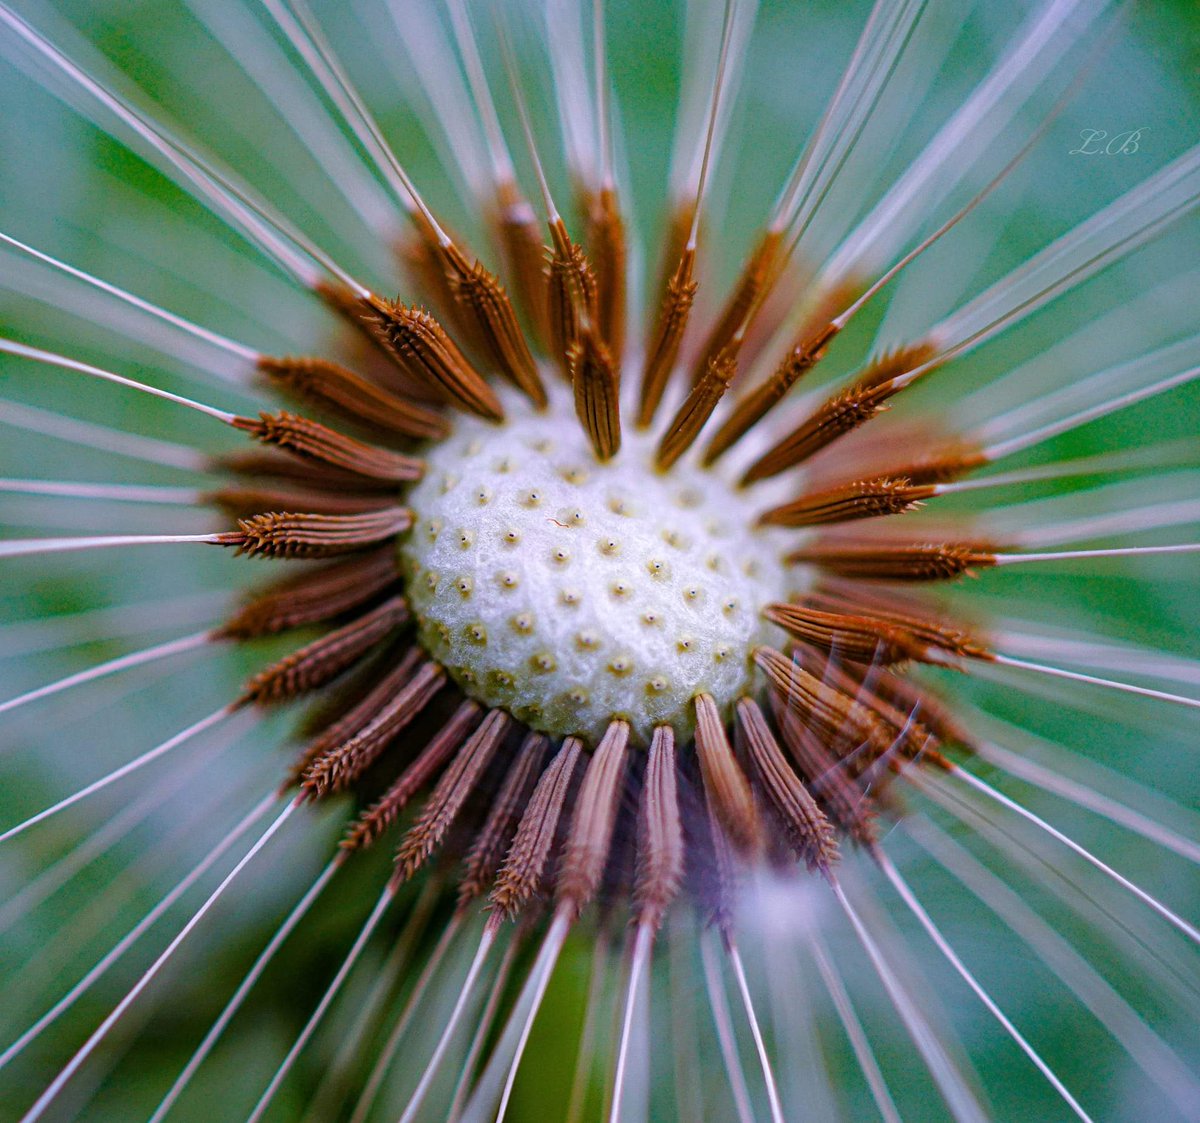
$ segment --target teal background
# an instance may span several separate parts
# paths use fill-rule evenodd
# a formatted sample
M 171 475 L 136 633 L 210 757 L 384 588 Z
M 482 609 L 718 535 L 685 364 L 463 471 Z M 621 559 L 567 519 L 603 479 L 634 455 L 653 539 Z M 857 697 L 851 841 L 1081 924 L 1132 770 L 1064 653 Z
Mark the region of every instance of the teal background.
M 265 350 L 308 350 L 330 337 L 331 320 L 257 263 L 241 242 L 162 177 L 0 62 L 0 228 Z M 971 220 L 998 240 L 971 280 L 973 292 L 1200 138 L 1200 21 L 1188 1 L 1138 4 L 1108 54 L 1027 162 Z M 64 930 L 80 945 L 58 968 L 73 979 L 179 877 L 183 853 L 199 854 L 267 788 L 287 757 L 277 746 L 289 719 L 280 714 L 225 753 L 219 785 L 185 787 L 117 850 L 2 940 L 4 963 L 22 964 L 5 985 L 4 1043 L 57 992 L 36 974 L 37 950 Z M 62 1117 L 124 1121 L 148 1114 L 268 935 L 322 864 L 347 808 L 329 808 L 316 831 L 289 830 L 284 849 L 199 933 L 103 1056 L 98 1085 L 83 1077 L 63 1101 Z M 291 188 L 297 158 L 216 47 L 197 48 L 197 30 L 173 3 L 91 0 L 59 6 L 92 43 L 287 210 L 343 252 L 342 232 Z M 743 106 L 709 223 L 727 283 L 854 45 L 865 4 L 763 2 Z M 94 777 L 99 759 L 121 760 L 224 701 L 248 672 L 290 642 L 189 662 L 180 673 L 88 688 L 5 722 L 0 823 L 15 821 Z M 949 936 L 1068 1083 L 1106 1120 L 1140 1117 L 1139 1086 L 1113 1041 L 1068 1004 L 1046 1002 L 1047 971 L 897 832 L 893 853 Z M 384 847 L 336 885 L 261 983 L 253 1001 L 172 1117 L 180 1119 L 241 1119 L 306 1019 L 383 882 Z M 1200 658 L 1195 564 L 1164 559 L 1137 564 L 994 573 L 957 597 L 979 611 L 991 605 Z M 1194 808 L 1200 804 L 1195 721 L 1159 704 L 1087 693 L 1073 709 L 1060 696 L 935 674 L 955 694 Z M 4 563 L 0 618 L 6 625 L 113 604 L 244 585 L 262 574 L 207 550 L 202 557 L 104 555 Z M 1123 903 L 1098 933 L 1059 905 L 1048 890 L 1059 855 L 1047 850 L 1041 876 L 1014 875 L 1025 896 L 1057 930 L 1079 942 L 1184 1056 L 1200 1063 L 1194 1038 L 1195 950 Z M 612 62 L 640 231 L 656 230 L 679 75 L 679 11 L 669 0 L 610 3 Z M 954 378 L 978 386 L 1085 322 L 1198 261 L 1195 217 L 1134 259 L 966 360 Z M 1062 1119 L 1061 1104 L 897 909 L 892 915 L 947 1006 L 999 1119 Z M 570 1088 L 591 954 L 589 937 L 572 938 L 531 1042 L 510 1119 L 555 1120 Z M 171 407 L 0 359 L 0 395 L 208 449 L 231 446 L 227 434 Z M 0 327 L 5 333 L 122 369 L 243 411 L 256 405 L 237 390 L 188 378 L 186 369 L 40 305 L 0 291 Z M 452 222 L 471 230 L 412 111 L 383 84 L 387 45 L 322 4 L 332 37 L 368 90 L 401 157 Z M 927 1081 L 844 925 L 830 936 L 906 1119 L 941 1118 Z M 1020 14 L 1017 4 L 981 4 L 964 23 L 955 51 L 893 159 L 902 168 L 977 78 Z M 1200 397 L 1193 391 L 1145 403 L 1029 453 L 1029 463 L 1195 435 Z M 1060 822 L 1187 916 L 1200 912 L 1196 872 L 1156 848 L 1047 798 Z M 0 897 L 12 892 L 135 797 L 136 784 L 111 791 L 0 851 Z M 0 1119 L 27 1101 L 136 976 L 129 964 L 7 1074 Z M 141 509 L 21 502 L 0 496 L 4 534 L 161 528 Z M 353 1008 L 386 950 L 376 946 L 277 1100 L 271 1119 L 300 1118 L 333 1058 Z M 125 464 L 7 431 L 0 447 L 0 476 L 115 479 Z M 3 697 L 154 640 L 85 637 L 76 647 L 0 661 Z M 818 1035 L 846 1118 L 871 1118 L 870 1101 L 828 1009 L 820 1010 Z M 1068 156 L 1082 129 L 1146 129 L 1137 155 L 1085 160 Z M 883 307 L 867 312 L 830 356 L 828 375 L 849 371 L 870 347 Z M 1196 328 L 1174 305 L 1128 341 L 1131 352 Z M 731 1116 L 716 1054 L 695 1077 L 715 1120 Z M 955 304 L 932 268 L 911 283 L 927 285 L 935 316 Z M 933 379 L 904 408 L 937 410 L 947 384 Z M 651 1117 L 666 1119 L 673 1086 L 656 1078 Z M 170 511 L 172 529 L 206 529 L 209 515 Z M 752 978 L 769 988 L 775 963 L 750 956 Z M 1155 982 L 1147 942 L 1177 970 Z M 176 484 L 178 473 L 149 469 L 130 478 Z M 83 910 L 106 897 L 122 902 L 108 918 Z M 955 836 L 984 856 L 995 853 L 960 827 Z M 1004 790 L 1042 806 L 1038 794 L 1013 781 Z M 590 1107 L 598 1112 L 605 1075 L 597 1068 Z M 1144 942 L 1104 938 L 1123 924 Z M 522 42 L 522 64 L 535 72 L 541 60 Z M 20 5 L 52 29 L 40 5 Z

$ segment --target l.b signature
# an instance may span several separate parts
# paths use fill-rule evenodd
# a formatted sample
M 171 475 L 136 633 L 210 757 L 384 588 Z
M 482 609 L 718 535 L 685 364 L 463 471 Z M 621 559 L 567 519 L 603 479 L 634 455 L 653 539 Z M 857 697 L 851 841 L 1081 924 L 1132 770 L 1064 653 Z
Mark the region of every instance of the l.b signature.
M 1069 155 L 1102 156 L 1130 155 L 1139 151 L 1140 141 L 1144 132 L 1148 131 L 1146 126 L 1111 134 L 1105 129 L 1083 129 L 1080 133 L 1082 143 L 1077 147 L 1070 150 Z

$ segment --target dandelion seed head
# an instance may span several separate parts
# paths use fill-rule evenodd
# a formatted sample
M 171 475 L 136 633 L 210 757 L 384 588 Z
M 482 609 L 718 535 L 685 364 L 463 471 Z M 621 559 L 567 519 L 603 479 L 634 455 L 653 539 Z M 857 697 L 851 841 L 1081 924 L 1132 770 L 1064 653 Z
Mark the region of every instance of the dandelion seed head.
M 0 1077 L 60 1017 L 152 926 L 175 931 L 140 951 L 151 964 L 37 1095 L 24 1123 L 64 1110 L 125 1118 L 139 1095 L 102 1068 L 201 924 L 222 958 L 231 902 L 248 891 L 263 921 L 319 848 L 323 865 L 235 990 L 205 979 L 223 1012 L 189 1041 L 151 1123 L 204 1094 L 197 1072 L 233 1059 L 240 1081 L 223 1081 L 219 1112 L 259 1122 L 305 1081 L 307 1119 L 748 1118 L 918 1117 L 969 1119 L 1120 1113 L 1098 1060 L 1085 1075 L 1044 1027 L 1060 1014 L 1075 1054 L 1141 1066 L 1144 1111 L 1200 1102 L 1177 984 L 1200 936 L 1170 883 L 1124 862 L 1123 830 L 1151 855 L 1200 861 L 1183 778 L 1141 751 L 1124 771 L 1115 728 L 1149 705 L 1195 715 L 1196 663 L 1065 627 L 1084 581 L 1061 566 L 1185 564 L 1199 551 L 1195 471 L 1161 472 L 1195 458 L 1148 443 L 1071 461 L 1090 423 L 1142 401 L 1182 425 L 1178 390 L 1200 382 L 1189 255 L 1200 201 L 1200 150 L 1157 129 L 1090 163 L 1055 153 L 1054 128 L 1108 41 L 1106 0 L 1037 0 L 1025 17 L 982 2 L 969 20 L 979 42 L 961 51 L 955 3 L 875 2 L 844 68 L 807 67 L 757 0 L 687 0 L 673 140 L 660 144 L 671 106 L 630 101 L 631 49 L 675 56 L 643 4 L 413 0 L 355 5 L 191 0 L 179 7 L 183 72 L 142 73 L 158 23 L 128 27 L 132 49 L 105 58 L 34 2 L 29 18 L 0 1 L 0 53 L 169 176 L 249 247 L 237 276 L 191 242 L 195 212 L 138 187 L 127 223 L 88 228 L 131 291 L 25 244 L 24 212 L 37 209 L 51 154 L 34 115 L 14 155 L 38 175 L 0 234 L 16 325 L 0 334 L 0 423 L 29 431 L 0 489 L 16 497 L 0 556 L 43 617 L 38 555 L 107 594 L 153 578 L 169 597 L 81 614 L 114 644 L 178 620 L 194 629 L 0 699 L 0 719 L 30 707 L 47 757 L 18 763 L 0 846 L 109 790 L 119 814 L 0 903 L 0 930 L 73 876 L 89 900 L 52 936 L 12 973 L 18 1011 L 40 985 L 54 1004 L 0 1043 Z M 107 931 L 102 908 L 126 909 L 158 863 L 194 868 L 77 984 L 64 943 Z M 108 886 L 88 868 L 103 839 L 143 807 L 170 821 L 185 811 Z M 1010 208 L 1026 177 L 1062 196 L 1065 230 Z M 61 441 L 123 457 L 113 479 L 60 470 Z M 1078 290 L 1110 266 L 1126 294 L 1155 279 L 1118 317 Z M 1042 702 L 1082 752 L 1047 746 L 975 705 L 1034 726 Z M 171 121 L 172 87 L 212 64 L 188 104 L 224 109 Z M 1043 328 L 1021 322 L 1058 301 L 1049 349 L 1007 374 Z M 791 5 L 834 62 L 837 37 L 815 6 Z M 232 867 L 198 908 L 177 900 L 220 861 Z M 802 103 L 811 81 L 829 98 L 801 121 L 763 108 Z M 40 810 L 39 789 L 75 771 L 89 782 Z M 200 620 L 186 602 L 206 580 L 227 595 Z M 303 1022 L 286 1051 L 246 1027 Z M 580 1034 L 535 1044 L 566 1004 Z M 1087 178 L 1105 181 L 1099 212 L 1073 214 Z M 1074 495 L 1078 481 L 1121 471 L 1150 475 Z M 1037 467 L 988 467 L 1058 438 Z M 32 619 L 33 653 L 72 620 Z M 331 966 L 324 934 L 362 922 Z M 1110 971 L 1126 934 L 1140 973 Z M 1019 489 L 1049 482 L 1063 494 L 1028 503 Z M 586 999 L 563 978 L 590 959 Z M 289 969 L 286 1003 L 259 976 Z M 169 1057 L 137 1049 L 163 1086 Z M 561 1049 L 579 1048 L 567 1102 Z M 1005 977 L 987 948 L 1022 957 Z M 1081 905 L 1101 919 L 1054 926 Z M 87 380 L 77 402 L 56 379 Z M 339 845 L 320 824 L 347 818 Z M 1012 328 L 1015 348 L 984 347 Z

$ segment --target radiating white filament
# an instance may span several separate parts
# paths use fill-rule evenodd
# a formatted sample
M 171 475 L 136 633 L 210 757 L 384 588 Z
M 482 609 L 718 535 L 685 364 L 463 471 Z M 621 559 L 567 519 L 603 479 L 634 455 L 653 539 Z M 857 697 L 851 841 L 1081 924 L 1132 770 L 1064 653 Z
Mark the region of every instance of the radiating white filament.
M 191 1080 L 276 954 L 306 914 L 342 864 L 339 858 L 334 858 L 321 872 L 311 886 L 288 914 L 256 959 L 247 973 L 185 1065 L 183 1069 L 150 1117 L 149 1123 L 160 1123 Z
M 22 357 L 46 365 L 54 366 L 84 374 L 94 378 L 130 388 L 184 406 L 228 424 L 235 420 L 235 414 L 184 397 L 69 357 L 26 345 L 10 339 L 0 338 L 0 352 Z
M 1078 1118 L 1089 1123 L 1091 1118 L 1046 1062 L 1003 1012 L 985 989 L 968 969 L 931 919 L 891 860 L 881 853 L 878 858 L 881 867 L 903 900 L 941 952 L 1011 1038 L 1046 1078 Z
M 45 809 L 0 833 L 0 844 L 70 807 L 150 763 L 169 753 L 178 747 L 231 715 L 237 707 L 226 705 L 213 713 L 182 730 L 158 745 Z
M 109 660 L 4 701 L 0 701 L 0 715 L 23 705 L 97 679 L 177 654 L 195 650 L 214 640 L 210 631 L 203 631 Z
M 287 805 L 238 863 L 201 905 L 159 956 L 59 1073 L 22 1118 L 20 1123 L 31 1123 L 40 1118 L 75 1073 L 95 1050 L 129 1007 L 144 990 L 237 877 L 271 839 L 295 809 L 296 803 Z M 249 821 L 254 822 L 276 802 L 277 797 L 273 794 L 266 797 L 250 814 Z
M 1200 929 L 1187 921 L 1084 847 L 1040 817 L 964 769 L 954 766 L 951 773 L 971 787 L 1032 823 L 1131 893 L 1195 943 L 1200 944 Z
M 277 1069 L 248 1117 L 247 1123 L 256 1123 L 264 1114 L 297 1058 L 308 1042 L 357 961 L 394 897 L 394 890 L 388 885 L 380 896 L 314 1011 Z

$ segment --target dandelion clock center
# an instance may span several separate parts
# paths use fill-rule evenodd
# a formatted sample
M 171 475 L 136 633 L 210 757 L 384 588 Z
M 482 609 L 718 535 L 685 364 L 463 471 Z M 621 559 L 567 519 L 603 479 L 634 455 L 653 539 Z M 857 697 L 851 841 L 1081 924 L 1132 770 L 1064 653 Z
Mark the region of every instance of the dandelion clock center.
M 753 647 L 770 638 L 760 610 L 785 596 L 785 581 L 777 533 L 754 530 L 748 508 L 728 483 L 713 472 L 678 465 L 665 474 L 653 469 L 654 440 L 628 431 L 620 455 L 602 464 L 580 443 L 569 401 L 538 415 L 513 402 L 502 425 L 463 419 L 450 437 L 428 452 L 426 477 L 410 496 L 415 525 L 401 548 L 412 601 L 424 645 L 474 699 L 503 708 L 530 726 L 556 735 L 580 735 L 595 744 L 613 717 L 629 721 L 635 740 L 647 743 L 655 725 L 670 724 L 682 738 L 691 734 L 690 699 L 709 693 L 724 712 L 751 687 Z

